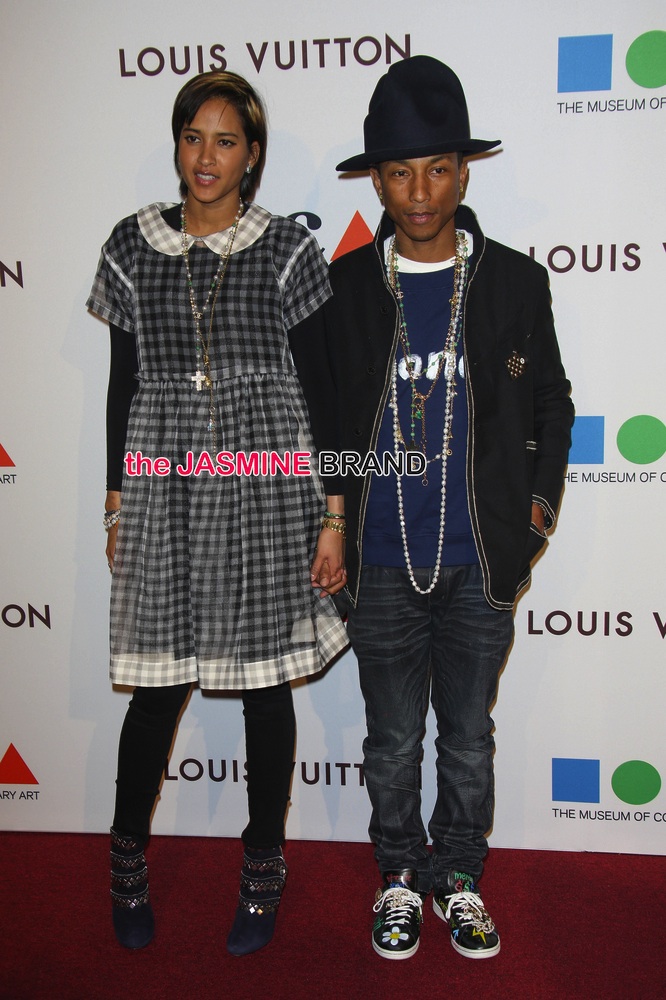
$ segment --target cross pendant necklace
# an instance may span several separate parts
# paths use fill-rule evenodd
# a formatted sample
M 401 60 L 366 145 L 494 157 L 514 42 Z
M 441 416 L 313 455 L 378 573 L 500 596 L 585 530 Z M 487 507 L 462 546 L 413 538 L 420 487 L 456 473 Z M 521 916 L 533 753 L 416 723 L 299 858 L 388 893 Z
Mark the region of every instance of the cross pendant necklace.
M 212 384 L 209 376 L 198 369 L 195 375 L 191 377 L 191 381 L 195 382 L 197 391 L 202 391 L 202 386 L 205 385 L 208 387 Z
M 213 451 L 217 451 L 216 414 L 216 404 L 210 366 L 209 351 L 212 335 L 214 315 L 214 309 L 221 286 L 223 282 L 241 217 L 244 210 L 244 203 L 239 198 L 239 208 L 229 232 L 224 250 L 220 252 L 218 268 L 210 286 L 207 297 L 201 310 L 195 300 L 193 283 L 189 260 L 189 248 L 187 234 L 185 201 L 181 207 L 181 249 L 186 271 L 188 295 L 195 328 L 196 340 L 197 369 L 195 375 L 190 378 L 200 393 L 205 385 L 209 392 L 209 417 L 207 429 L 211 432 Z M 201 321 L 210 306 L 210 319 L 208 327 L 208 334 L 205 340 L 201 327 Z M 203 361 L 203 373 L 200 367 Z

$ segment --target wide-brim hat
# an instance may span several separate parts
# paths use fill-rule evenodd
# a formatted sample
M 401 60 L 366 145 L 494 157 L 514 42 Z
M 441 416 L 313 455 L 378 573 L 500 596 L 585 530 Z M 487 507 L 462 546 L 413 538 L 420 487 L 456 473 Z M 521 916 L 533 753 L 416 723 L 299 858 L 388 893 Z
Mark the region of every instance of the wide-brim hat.
M 362 170 L 387 160 L 402 160 L 453 152 L 459 152 L 468 155 L 487 151 L 499 145 L 501 140 L 480 140 L 471 138 L 468 111 L 463 88 L 457 76 L 449 67 L 433 57 L 420 55 L 394 63 L 379 81 L 372 96 L 364 123 L 364 153 L 348 158 L 337 165 L 336 170 Z

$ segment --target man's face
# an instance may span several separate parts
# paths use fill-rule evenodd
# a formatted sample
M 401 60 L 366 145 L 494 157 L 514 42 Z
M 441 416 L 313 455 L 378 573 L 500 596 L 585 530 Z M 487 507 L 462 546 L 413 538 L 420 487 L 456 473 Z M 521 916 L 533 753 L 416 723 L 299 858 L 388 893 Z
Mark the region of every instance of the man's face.
M 411 259 L 434 262 L 447 259 L 455 253 L 455 232 L 454 215 L 467 179 L 467 163 L 460 164 L 457 152 L 406 160 L 386 161 L 370 169 L 374 186 L 396 228 L 396 240 L 400 254 Z

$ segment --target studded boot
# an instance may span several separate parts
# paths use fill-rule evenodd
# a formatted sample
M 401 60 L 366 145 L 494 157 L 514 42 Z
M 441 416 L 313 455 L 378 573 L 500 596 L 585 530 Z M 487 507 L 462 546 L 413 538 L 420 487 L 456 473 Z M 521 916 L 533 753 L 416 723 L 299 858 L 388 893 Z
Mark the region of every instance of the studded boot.
M 120 944 L 129 949 L 140 949 L 149 944 L 154 934 L 154 916 L 149 898 L 148 875 L 145 856 L 143 852 L 145 844 L 141 839 L 122 835 L 112 828 L 111 833 L 111 892 L 113 923 L 116 936 Z
M 227 940 L 227 948 L 230 954 L 237 956 L 249 954 L 263 948 L 273 937 L 277 913 L 288 870 L 280 847 L 263 850 L 258 850 L 245 847 L 240 884 L 239 902 L 234 922 Z

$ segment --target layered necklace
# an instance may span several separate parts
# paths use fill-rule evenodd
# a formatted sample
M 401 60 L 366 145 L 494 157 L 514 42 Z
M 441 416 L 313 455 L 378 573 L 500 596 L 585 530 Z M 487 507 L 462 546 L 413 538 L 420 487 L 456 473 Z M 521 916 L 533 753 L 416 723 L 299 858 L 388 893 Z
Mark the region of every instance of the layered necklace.
M 218 267 L 210 285 L 205 303 L 201 309 L 196 302 L 190 265 L 185 202 L 181 206 L 181 251 L 186 270 L 189 299 L 195 328 L 197 367 L 196 373 L 191 379 L 196 385 L 197 391 L 202 391 L 203 385 L 209 390 L 209 419 L 207 429 L 211 432 L 213 453 L 217 452 L 216 409 L 213 382 L 211 376 L 210 353 L 214 308 L 226 272 L 244 206 L 240 199 L 238 211 L 228 234 L 225 246 L 219 255 Z M 210 314 L 206 338 L 202 329 L 202 321 L 207 310 Z
M 401 448 L 422 452 L 426 462 L 423 478 L 424 487 L 428 485 L 427 464 L 441 458 L 442 476 L 438 543 L 433 578 L 427 589 L 421 589 L 417 584 L 410 558 L 405 519 L 401 475 L 396 475 L 399 520 L 404 555 L 409 577 L 413 587 L 419 594 L 426 595 L 434 589 L 440 574 L 445 529 L 447 460 L 451 453 L 450 443 L 452 438 L 453 404 L 456 393 L 455 380 L 457 349 L 462 329 L 462 310 L 464 291 L 468 270 L 468 246 L 465 232 L 455 231 L 456 245 L 450 320 L 444 346 L 432 384 L 427 394 L 420 392 L 416 384 L 417 376 L 409 342 L 399 278 L 399 264 L 395 236 L 391 242 L 388 253 L 388 279 L 398 303 L 400 325 L 399 336 L 411 389 L 410 426 L 410 441 L 406 442 L 401 429 L 398 408 L 398 358 L 394 360 L 392 372 L 390 405 L 393 411 L 394 452 L 397 463 Z M 426 453 L 426 405 L 442 373 L 445 381 L 445 401 L 441 452 L 429 460 Z M 417 420 L 421 427 L 420 445 L 416 445 L 415 432 Z

